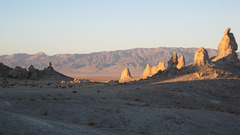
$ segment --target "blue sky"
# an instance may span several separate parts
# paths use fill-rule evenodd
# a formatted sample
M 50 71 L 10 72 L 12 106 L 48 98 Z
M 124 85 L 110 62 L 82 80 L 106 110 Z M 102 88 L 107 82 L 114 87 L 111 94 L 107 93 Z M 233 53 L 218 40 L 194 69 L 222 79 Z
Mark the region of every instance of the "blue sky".
M 136 48 L 169 47 L 202 47 L 216 49 L 221 39 L 226 28 L 231 27 L 237 41 L 239 44 L 240 36 L 240 4 L 239 0 L 201 0 L 197 1 L 187 0 L 171 0 L 167 1 L 157 0 L 0 0 L 0 55 L 18 53 L 27 53 L 34 54 L 40 52 L 44 52 L 49 55 L 64 53 L 88 53 L 102 51 L 118 50 Z

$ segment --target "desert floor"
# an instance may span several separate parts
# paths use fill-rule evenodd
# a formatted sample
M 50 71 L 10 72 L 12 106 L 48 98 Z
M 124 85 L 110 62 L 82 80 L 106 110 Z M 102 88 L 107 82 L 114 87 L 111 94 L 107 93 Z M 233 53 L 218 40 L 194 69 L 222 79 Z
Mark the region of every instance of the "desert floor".
M 28 85 L 24 86 L 14 85 L 7 88 L 0 88 L 0 134 L 14 135 L 19 134 L 33 134 L 78 135 L 128 135 L 142 134 L 153 135 L 184 135 L 188 134 L 201 135 L 236 135 L 240 133 L 240 79 L 234 79 L 198 80 L 193 81 L 169 80 L 154 79 L 156 80 L 145 80 L 124 84 L 111 84 L 97 85 L 93 84 L 85 85 L 77 85 L 62 87 L 53 87 L 49 85 L 40 86 L 36 85 Z
M 106 83 L 110 81 L 111 80 L 118 81 L 120 77 L 77 77 L 80 79 L 84 79 L 88 80 L 92 82 L 105 82 Z

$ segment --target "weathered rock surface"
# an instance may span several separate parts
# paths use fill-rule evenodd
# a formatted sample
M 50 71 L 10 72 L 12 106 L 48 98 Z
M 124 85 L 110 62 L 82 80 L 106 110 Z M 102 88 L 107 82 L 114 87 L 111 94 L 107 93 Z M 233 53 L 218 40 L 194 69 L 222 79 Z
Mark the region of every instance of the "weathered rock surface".
M 46 68 L 43 69 L 45 70 L 40 70 L 40 78 L 43 79 L 50 81 L 53 80 L 52 82 L 60 80 L 67 81 L 71 81 L 74 79 L 72 78 L 67 76 L 58 72 L 59 71 L 54 70 L 53 66 L 52 68 L 52 63 L 50 62 L 48 67 Z M 88 83 L 90 82 L 85 82 Z
M 178 57 L 176 51 L 168 62 L 168 68 L 177 68 L 178 61 Z
M 9 76 L 13 78 L 22 79 L 27 79 L 29 75 L 28 76 L 28 71 L 26 69 L 19 66 L 16 66 L 18 67 L 14 67 L 16 68 L 14 69 L 9 72 Z
M 50 62 L 48 67 L 47 68 L 43 68 L 45 69 L 41 72 L 41 74 L 50 76 L 53 75 L 54 75 L 55 71 L 52 66 L 52 63 Z
M 164 71 L 166 69 L 164 63 L 165 62 L 158 62 L 160 63 L 156 66 L 152 67 L 152 72 L 151 70 L 152 75 L 156 74 L 157 72 L 161 70 L 162 71 Z
M 38 80 L 39 79 L 39 75 L 40 71 L 37 69 L 35 69 L 33 65 L 30 65 L 28 69 L 29 73 L 29 79 Z
M 15 69 L 13 69 L 1 63 L 0 64 L 0 77 L 6 77 L 19 79 L 23 79 L 40 80 L 44 80 L 44 82 L 58 83 L 62 80 L 66 81 L 70 81 L 74 79 L 65 75 L 60 73 L 53 69 L 52 65 L 50 62 L 49 67 L 45 68 L 42 70 L 35 69 L 33 65 L 30 65 L 28 69 L 28 70 L 17 65 Z
M 145 69 L 141 77 L 141 78 L 145 79 L 145 78 L 153 76 L 152 75 L 152 66 L 151 68 L 150 64 L 147 64 Z
M 121 76 L 120 81 L 119 79 L 119 83 L 122 83 L 132 81 L 133 79 L 130 72 L 128 68 L 125 68 L 122 73 Z
M 0 63 L 0 76 L 2 76 L 6 77 L 10 74 L 8 73 L 13 69 L 7 66 L 2 63 Z
M 185 67 L 185 59 L 183 55 L 178 59 L 178 61 L 177 68 L 180 69 L 184 67 Z
M 120 75 L 123 69 L 130 67 L 132 75 L 137 76 L 141 76 L 141 75 L 147 64 L 153 65 L 157 65 L 160 61 L 165 63 L 167 69 L 167 63 L 170 58 L 175 51 L 179 55 L 177 56 L 184 55 L 186 64 L 187 65 L 194 62 L 194 55 L 198 48 L 184 48 L 162 47 L 156 48 L 143 48 L 124 50 L 113 51 L 105 52 L 101 52 L 86 54 L 59 54 L 50 56 L 48 55 L 40 55 L 41 53 L 31 55 L 29 54 L 0 55 L 0 61 L 6 65 L 13 67 L 20 66 L 24 68 L 29 68 L 29 63 L 33 65 L 37 69 L 43 69 L 48 66 L 48 61 L 54 63 L 54 69 L 63 73 L 71 76 L 75 76 L 80 73 L 84 76 L 104 76 L 108 75 L 115 76 Z M 218 55 L 218 50 L 207 48 L 209 57 L 216 56 Z M 240 52 L 237 52 L 239 56 L 240 59 Z
M 205 65 L 209 62 L 209 58 L 207 50 L 204 48 L 202 47 L 198 49 L 194 56 L 194 65 L 200 66 L 204 66 Z
M 151 77 L 155 74 L 159 72 L 157 71 L 164 71 L 166 69 L 164 65 L 164 62 L 159 62 L 159 64 L 157 66 L 151 67 L 150 64 L 147 64 L 147 65 L 141 77 L 142 79 L 146 79 L 147 77 Z
M 76 83 L 89 84 L 92 82 L 86 79 L 79 79 L 75 78 L 74 80 L 69 82 L 70 83 Z M 63 80 L 62 83 L 65 83 Z
M 235 63 L 239 61 L 237 57 L 237 53 L 236 52 L 238 48 L 238 45 L 237 44 L 234 36 L 233 33 L 230 33 L 231 28 L 227 28 L 222 39 L 221 40 L 220 44 L 218 46 L 219 55 L 212 59 L 212 61 L 218 61 L 216 60 L 225 59 L 223 60 L 229 62 L 233 62 Z

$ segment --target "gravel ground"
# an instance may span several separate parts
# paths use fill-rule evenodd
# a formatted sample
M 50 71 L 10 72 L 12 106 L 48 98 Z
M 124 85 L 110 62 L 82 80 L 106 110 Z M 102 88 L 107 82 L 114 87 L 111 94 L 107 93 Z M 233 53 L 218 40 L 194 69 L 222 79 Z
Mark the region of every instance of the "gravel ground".
M 143 134 L 152 135 L 187 135 L 185 134 L 206 135 L 237 135 L 240 131 L 240 79 L 221 79 L 181 81 L 184 78 L 172 78 L 170 79 L 164 79 L 144 80 L 137 82 L 122 84 L 105 85 L 73 86 L 64 88 L 47 86 L 42 87 L 34 86 L 12 86 L 9 88 L 0 88 L 0 134 L 14 134 L 38 134 L 75 135 L 73 134 L 98 135 L 106 134 L 127 135 Z

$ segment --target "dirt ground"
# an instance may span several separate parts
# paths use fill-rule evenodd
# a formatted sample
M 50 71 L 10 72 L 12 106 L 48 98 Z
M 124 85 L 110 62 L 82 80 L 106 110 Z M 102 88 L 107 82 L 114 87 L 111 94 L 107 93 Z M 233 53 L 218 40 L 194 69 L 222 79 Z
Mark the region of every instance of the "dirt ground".
M 217 79 L 185 80 L 181 78 L 166 77 L 165 79 L 157 78 L 149 80 L 141 80 L 137 82 L 132 82 L 124 84 L 102 84 L 96 85 L 92 84 L 86 85 L 69 85 L 62 87 L 54 87 L 51 85 L 44 85 L 40 87 L 37 85 L 13 85 L 7 88 L 0 88 L 0 134 L 7 135 L 14 135 L 18 134 L 22 135 L 29 134 L 77 135 L 81 134 L 88 135 L 133 135 L 137 134 L 156 135 L 204 135 L 238 135 L 240 131 L 240 82 L 239 78 Z

